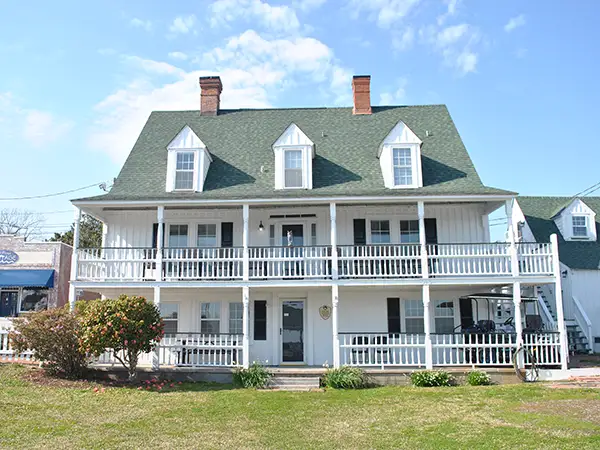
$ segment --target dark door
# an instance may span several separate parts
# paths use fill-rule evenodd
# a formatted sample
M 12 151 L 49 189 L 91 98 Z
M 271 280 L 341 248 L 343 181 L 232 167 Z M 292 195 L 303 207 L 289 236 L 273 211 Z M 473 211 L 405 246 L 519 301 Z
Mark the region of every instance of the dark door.
M 299 224 L 294 225 L 282 225 L 282 246 L 293 247 L 299 247 L 303 246 L 304 242 L 303 235 L 303 225 Z
M 18 291 L 4 291 L 0 293 L 0 317 L 16 317 L 18 312 L 17 310 L 18 302 Z
M 304 362 L 304 339 L 303 335 L 304 331 L 304 301 L 300 300 L 286 300 L 282 302 L 282 362 Z

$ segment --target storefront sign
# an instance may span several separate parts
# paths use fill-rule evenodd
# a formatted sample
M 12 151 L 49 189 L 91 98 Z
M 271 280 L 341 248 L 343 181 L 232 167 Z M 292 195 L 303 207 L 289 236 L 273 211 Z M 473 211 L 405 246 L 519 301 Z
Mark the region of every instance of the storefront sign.
M 15 264 L 19 259 L 18 255 L 14 252 L 9 250 L 0 250 L 0 265 L 6 265 Z

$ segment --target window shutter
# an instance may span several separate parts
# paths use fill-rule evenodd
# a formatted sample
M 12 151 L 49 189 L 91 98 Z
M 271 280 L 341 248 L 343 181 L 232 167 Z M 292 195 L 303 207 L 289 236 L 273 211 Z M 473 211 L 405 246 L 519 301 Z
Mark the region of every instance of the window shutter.
M 153 225 L 152 238 L 152 248 L 158 248 L 157 242 L 158 238 L 158 223 L 154 223 Z M 163 240 L 165 236 L 165 225 L 163 222 Z
M 233 222 L 221 222 L 221 247 L 233 247 Z
M 174 189 L 175 185 L 175 176 L 176 160 L 176 156 L 177 152 L 173 151 L 168 151 L 167 158 L 167 164 L 166 187 L 166 191 L 171 193 Z
M 425 232 L 425 236 L 426 244 L 438 244 L 437 227 L 437 222 L 435 218 L 424 218 Z
M 262 341 L 266 340 L 267 334 L 267 305 L 265 300 L 254 300 L 254 341 Z
M 473 306 L 471 298 L 460 298 L 459 304 L 460 306 L 460 318 L 462 331 L 464 332 L 465 329 L 474 326 Z
M 387 311 L 388 329 L 388 333 L 401 333 L 400 308 L 400 298 L 387 298 Z
M 366 245 L 366 219 L 354 219 L 353 225 L 354 235 L 354 245 Z

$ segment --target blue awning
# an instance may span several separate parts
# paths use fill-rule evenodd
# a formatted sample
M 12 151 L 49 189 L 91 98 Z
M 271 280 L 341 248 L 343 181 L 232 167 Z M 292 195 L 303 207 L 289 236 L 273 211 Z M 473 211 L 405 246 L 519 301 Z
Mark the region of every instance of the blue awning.
M 46 287 L 50 288 L 54 287 L 54 270 L 50 269 L 46 270 L 33 270 L 8 269 L 4 270 L 0 270 L 0 287 Z

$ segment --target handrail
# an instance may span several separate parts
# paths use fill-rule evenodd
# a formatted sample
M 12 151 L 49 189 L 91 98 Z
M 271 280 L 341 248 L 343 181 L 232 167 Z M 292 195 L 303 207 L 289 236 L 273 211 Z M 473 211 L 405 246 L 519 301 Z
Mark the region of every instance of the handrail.
M 576 311 L 580 314 L 586 326 L 584 327 L 582 323 L 578 320 L 577 314 L 575 314 L 575 319 L 580 327 L 581 327 L 587 339 L 590 350 L 591 352 L 594 344 L 592 338 L 593 333 L 592 330 L 592 324 L 587 314 L 583 308 L 581 304 L 576 297 L 572 295 L 573 302 L 575 306 Z
M 537 301 L 545 317 L 548 322 L 548 323 L 553 329 L 556 327 L 556 323 L 553 317 L 543 299 L 541 294 L 538 294 L 537 299 Z

